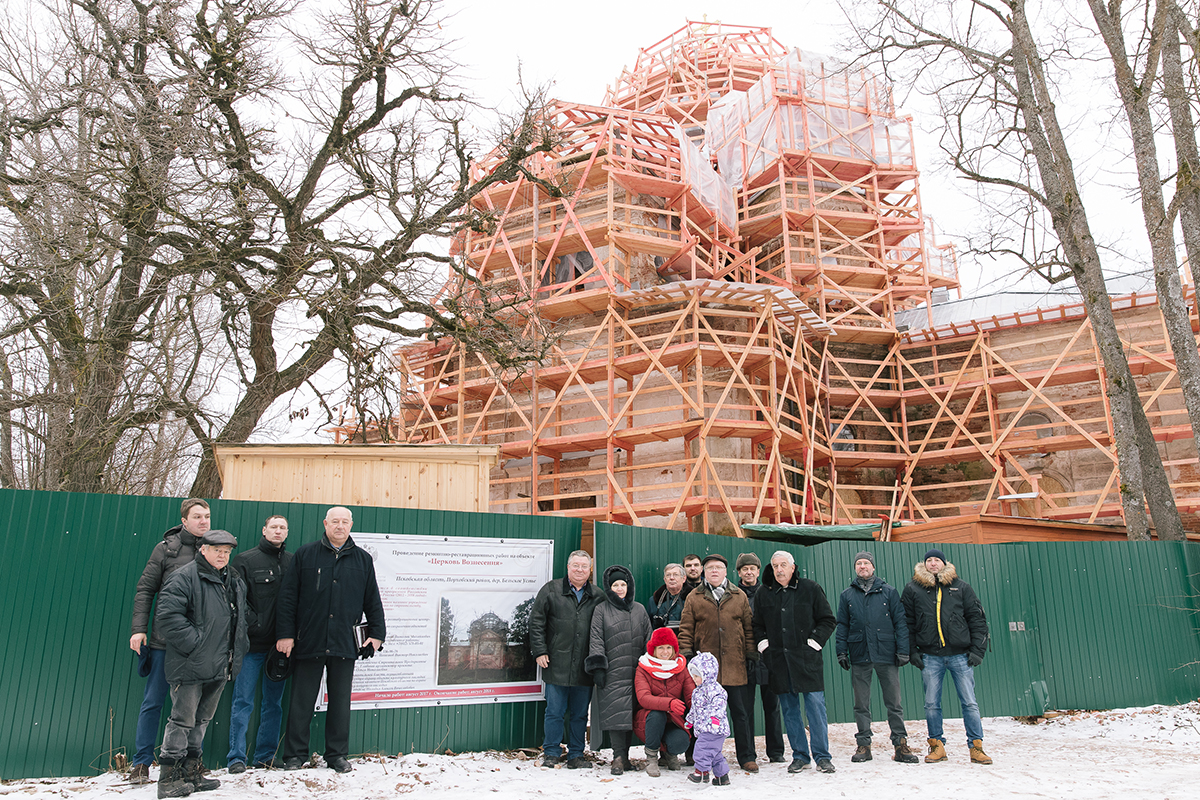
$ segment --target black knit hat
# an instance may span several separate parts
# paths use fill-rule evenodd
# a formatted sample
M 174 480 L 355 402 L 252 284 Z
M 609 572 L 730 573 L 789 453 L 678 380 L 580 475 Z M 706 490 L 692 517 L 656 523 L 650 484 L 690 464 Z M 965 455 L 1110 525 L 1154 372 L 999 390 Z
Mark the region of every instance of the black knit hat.
M 927 551 L 923 560 L 927 560 L 932 557 L 935 557 L 939 559 L 944 563 L 948 563 L 948 560 L 945 554 L 939 549 L 934 548 Z

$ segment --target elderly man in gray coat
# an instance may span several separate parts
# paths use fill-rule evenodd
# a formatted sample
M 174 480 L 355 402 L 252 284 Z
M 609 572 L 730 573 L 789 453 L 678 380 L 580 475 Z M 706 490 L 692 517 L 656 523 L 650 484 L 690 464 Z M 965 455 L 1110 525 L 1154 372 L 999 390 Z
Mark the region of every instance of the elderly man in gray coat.
M 165 670 L 173 707 L 164 733 L 160 757 L 161 771 L 158 787 L 158 798 L 183 797 L 195 792 L 217 789 L 220 781 L 204 777 L 201 759 L 205 731 L 214 714 L 226 682 L 236 676 L 249 646 L 245 617 L 246 587 L 239 575 L 227 566 L 237 538 L 225 531 L 216 530 L 204 533 L 197 558 L 171 575 L 160 592 L 154 628 L 161 633 L 166 644 Z

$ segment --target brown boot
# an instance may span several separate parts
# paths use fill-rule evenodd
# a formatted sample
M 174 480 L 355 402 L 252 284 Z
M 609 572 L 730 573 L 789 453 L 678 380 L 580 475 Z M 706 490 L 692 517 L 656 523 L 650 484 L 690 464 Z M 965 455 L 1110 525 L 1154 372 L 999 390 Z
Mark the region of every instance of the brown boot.
M 937 739 L 929 738 L 927 741 L 930 750 L 929 754 L 925 757 L 925 763 L 935 763 L 942 762 L 947 760 L 947 755 L 943 743 Z
M 993 759 L 988 756 L 983 750 L 982 739 L 973 739 L 969 750 L 971 763 L 989 765 L 993 763 Z
M 155 782 L 151 778 L 149 772 L 149 766 L 144 764 L 134 764 L 130 770 L 129 783 L 137 785 L 143 785 Z
M 659 759 L 660 755 L 658 749 L 647 746 L 645 750 L 646 763 L 645 772 L 648 777 L 660 777 Z
M 895 746 L 895 750 L 893 760 L 900 763 L 919 763 L 917 755 L 912 752 L 907 743 L 907 739 L 903 737 Z
M 872 760 L 872 755 L 870 745 L 858 745 L 856 751 L 851 758 L 851 763 L 859 763 Z

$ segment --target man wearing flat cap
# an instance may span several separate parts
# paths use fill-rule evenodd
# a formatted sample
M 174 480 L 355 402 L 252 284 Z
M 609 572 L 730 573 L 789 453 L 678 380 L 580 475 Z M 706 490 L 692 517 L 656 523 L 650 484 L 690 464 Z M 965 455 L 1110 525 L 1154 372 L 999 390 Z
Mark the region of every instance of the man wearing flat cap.
M 894 753 L 893 760 L 902 763 L 917 763 L 918 759 L 908 746 L 901 699 L 899 668 L 909 662 L 910 645 L 905 611 L 898 591 L 876 574 L 873 553 L 861 551 L 854 556 L 852 580 L 840 596 L 837 613 L 836 652 L 839 666 L 851 672 L 855 720 L 857 724 L 856 751 L 850 761 L 859 763 L 872 760 L 871 745 L 872 738 L 870 701 L 872 672 L 878 676 L 887 716 Z
M 727 580 L 728 559 L 718 554 L 709 554 L 703 558 L 703 581 L 688 596 L 683 609 L 678 637 L 681 653 L 689 659 L 698 653 L 707 652 L 715 656 L 718 662 L 717 682 L 726 689 L 732 730 L 735 740 L 738 763 L 748 772 L 757 772 L 753 731 L 749 723 L 749 705 L 753 697 L 751 679 L 757 666 L 758 654 L 754 647 L 751 609 L 746 594 Z
M 924 561 L 915 565 L 913 578 L 904 590 L 901 599 L 905 609 L 911 644 L 911 664 L 922 670 L 929 751 L 925 763 L 935 763 L 947 760 L 944 737 L 941 698 L 945 672 L 950 671 L 961 706 L 971 763 L 990 765 L 993 760 L 983 751 L 983 733 L 981 717 L 974 690 L 974 668 L 981 664 L 986 653 L 989 631 L 983 608 L 971 586 L 959 578 L 955 567 L 941 550 L 934 548 L 926 552 Z
M 165 674 L 173 704 L 161 746 L 158 798 L 181 797 L 193 792 L 217 789 L 219 781 L 204 777 L 201 759 L 204 735 L 218 705 L 225 683 L 237 675 L 249 646 L 245 617 L 246 587 L 239 575 L 228 566 L 237 539 L 227 531 L 209 530 L 201 537 L 199 552 L 195 560 L 172 573 L 159 594 L 154 627 L 166 643 Z

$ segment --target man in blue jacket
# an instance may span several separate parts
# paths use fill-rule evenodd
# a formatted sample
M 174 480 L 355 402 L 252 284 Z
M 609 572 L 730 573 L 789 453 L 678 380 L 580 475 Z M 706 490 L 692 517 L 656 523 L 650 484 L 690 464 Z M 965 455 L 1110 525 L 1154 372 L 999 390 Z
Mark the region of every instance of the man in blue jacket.
M 382 645 L 386 632 L 384 612 L 371 554 L 356 546 L 350 535 L 353 522 L 351 511 L 339 506 L 328 510 L 324 522 L 325 536 L 319 541 L 300 546 L 284 576 L 276 607 L 276 649 L 293 660 L 292 689 L 283 753 L 285 770 L 299 770 L 308 759 L 310 730 L 322 674 L 326 674 L 327 698 L 325 765 L 341 774 L 353 770 L 348 760 L 351 690 L 356 657 L 371 657 Z M 365 614 L 367 639 L 362 649 L 357 646 L 353 629 Z
M 899 668 L 909 662 L 910 645 L 906 615 L 897 590 L 876 575 L 873 553 L 862 551 L 855 555 L 853 564 L 855 575 L 847 589 L 841 594 L 837 613 L 836 652 L 839 665 L 851 673 L 857 731 L 856 737 L 857 749 L 850 761 L 857 763 L 871 760 L 871 722 L 870 701 L 872 671 L 878 676 L 886 709 L 894 753 L 893 760 L 902 763 L 918 763 L 919 759 L 908 746 L 899 686 Z

